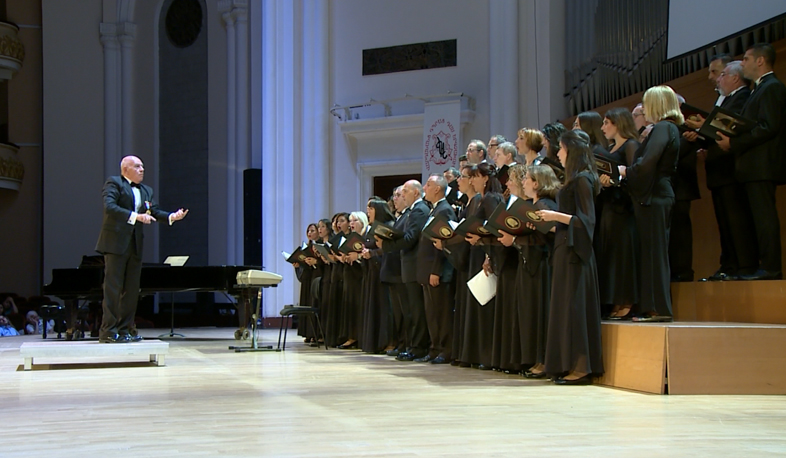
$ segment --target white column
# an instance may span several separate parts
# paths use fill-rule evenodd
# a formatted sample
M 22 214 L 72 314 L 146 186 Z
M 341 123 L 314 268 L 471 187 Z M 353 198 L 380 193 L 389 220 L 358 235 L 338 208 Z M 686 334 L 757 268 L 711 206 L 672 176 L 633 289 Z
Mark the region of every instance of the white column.
M 133 46 L 135 39 L 136 25 L 130 22 L 124 22 L 119 24 L 117 30 L 121 47 L 121 79 L 122 83 L 121 90 L 121 155 L 124 156 L 135 154 L 133 142 L 133 50 Z
M 219 8 L 222 12 L 222 18 L 226 26 L 227 42 L 227 148 L 226 156 L 227 162 L 227 199 L 226 203 L 227 213 L 227 257 L 226 262 L 230 265 L 237 264 L 236 250 L 237 241 L 236 237 L 237 215 L 236 202 L 240 196 L 236 195 L 237 170 L 236 139 L 236 52 L 235 16 L 231 9 L 231 1 L 219 3 Z
M 250 154 L 249 147 L 249 64 L 248 41 L 248 9 L 246 0 L 234 0 L 233 12 L 236 19 L 235 34 L 236 38 L 235 42 L 236 48 L 235 60 L 236 64 L 236 128 L 235 132 L 236 138 L 235 201 L 235 255 L 236 263 L 242 264 L 244 252 L 243 244 L 244 240 L 243 181 L 243 171 L 248 167 Z
M 120 122 L 119 72 L 120 66 L 120 48 L 117 33 L 117 26 L 113 23 L 100 23 L 101 42 L 103 46 L 104 62 L 104 175 L 109 176 L 118 174 L 121 157 L 120 153 L 121 149 L 120 144 L 121 139 Z
M 490 135 L 501 134 L 511 141 L 515 138 L 515 134 L 520 127 L 518 111 L 519 105 L 519 66 L 516 58 L 518 54 L 518 31 L 521 26 L 518 22 L 518 0 L 494 0 L 489 3 L 489 55 L 490 59 L 489 76 L 490 100 Z

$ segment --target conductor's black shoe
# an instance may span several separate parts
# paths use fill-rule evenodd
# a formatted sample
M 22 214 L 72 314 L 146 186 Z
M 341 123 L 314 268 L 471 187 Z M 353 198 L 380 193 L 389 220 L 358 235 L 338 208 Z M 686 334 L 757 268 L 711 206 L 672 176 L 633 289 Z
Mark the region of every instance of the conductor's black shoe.
M 741 275 L 739 279 L 748 280 L 782 280 L 783 276 L 781 271 L 770 271 L 759 269 L 755 273 L 748 275 Z
M 128 343 L 129 341 L 127 335 L 111 334 L 103 337 L 99 337 L 99 343 Z

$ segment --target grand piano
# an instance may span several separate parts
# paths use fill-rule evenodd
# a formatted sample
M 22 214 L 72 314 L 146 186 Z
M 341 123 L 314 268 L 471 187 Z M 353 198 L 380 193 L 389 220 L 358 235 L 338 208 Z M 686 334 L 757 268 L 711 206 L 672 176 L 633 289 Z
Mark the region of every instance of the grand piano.
M 237 272 L 252 270 L 259 270 L 260 266 L 173 266 L 157 265 L 143 265 L 141 274 L 140 287 L 142 296 L 162 292 L 223 292 L 236 297 L 239 319 L 239 327 L 235 334 L 235 339 L 248 338 L 247 324 L 253 310 L 253 304 L 260 287 L 276 286 L 277 282 L 273 283 L 264 282 L 256 284 L 238 285 Z M 76 337 L 74 328 L 79 300 L 101 301 L 103 293 L 102 289 L 104 273 L 103 256 L 84 256 L 79 268 L 52 269 L 52 282 L 43 287 L 43 295 L 55 296 L 63 300 L 68 307 L 66 340 L 70 340 Z

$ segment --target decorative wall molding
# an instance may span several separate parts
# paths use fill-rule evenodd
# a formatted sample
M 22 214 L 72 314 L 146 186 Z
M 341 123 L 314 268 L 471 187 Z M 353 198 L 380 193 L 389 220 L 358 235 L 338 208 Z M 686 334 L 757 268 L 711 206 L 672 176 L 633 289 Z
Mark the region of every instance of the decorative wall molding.
M 22 181 L 24 177 L 24 166 L 21 161 L 16 157 L 20 147 L 15 145 L 0 143 L 0 188 L 20 191 Z
M 10 80 L 14 74 L 20 70 L 25 56 L 25 48 L 18 36 L 19 27 L 12 23 L 0 22 L 0 79 L 5 80 Z

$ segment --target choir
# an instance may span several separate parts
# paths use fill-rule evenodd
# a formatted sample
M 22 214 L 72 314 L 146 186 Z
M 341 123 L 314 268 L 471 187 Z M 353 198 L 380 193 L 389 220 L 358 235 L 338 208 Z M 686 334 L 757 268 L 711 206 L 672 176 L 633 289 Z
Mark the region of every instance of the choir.
M 758 77 L 771 97 L 758 103 L 777 106 L 779 116 L 786 110 L 786 88 L 770 72 L 775 57 L 768 45 L 753 45 L 742 62 L 731 62 L 717 79 L 721 94 L 729 97 L 727 105 L 762 125 L 729 140 L 721 134 L 718 141 L 698 137 L 703 117 L 684 120 L 679 96 L 668 86 L 651 87 L 633 112 L 623 108 L 579 114 L 571 131 L 559 123 L 520 129 L 514 143 L 494 134 L 487 146 L 480 140 L 471 139 L 460 166 L 429 177 L 425 184 L 410 180 L 397 188 L 389 201 L 372 196 L 364 212 L 341 213 L 307 226 L 306 260 L 294 264 L 301 284 L 300 304 L 318 307 L 326 325 L 326 345 L 391 356 L 398 360 L 500 371 L 536 379 L 549 378 L 557 385 L 589 384 L 604 372 L 601 344 L 601 320 L 672 321 L 670 286 L 676 261 L 669 259 L 670 236 L 683 237 L 674 220 L 681 211 L 678 172 L 688 156 L 706 158 L 707 169 L 726 170 L 726 176 L 710 181 L 714 201 L 754 202 L 755 195 L 767 200 L 783 176 L 780 169 L 753 169 L 750 164 L 767 164 L 775 142 L 785 130 L 786 117 L 771 120 L 772 110 L 744 103 L 731 104 L 734 94 L 750 95 L 742 74 Z M 723 247 L 722 270 L 709 280 L 727 280 L 744 269 L 755 278 L 781 278 L 779 241 L 770 236 L 773 228 L 755 227 L 754 254 L 738 239 L 734 215 L 721 212 L 716 205 Z M 479 302 L 466 283 L 477 275 L 496 279 L 496 292 L 492 300 Z M 532 209 L 519 219 L 512 212 L 518 199 Z M 304 326 L 299 331 L 306 341 L 315 345 L 316 331 Z M 511 212 L 500 229 L 494 217 Z M 770 226 L 778 227 L 777 214 L 767 215 Z M 773 123 L 781 130 L 764 136 Z

